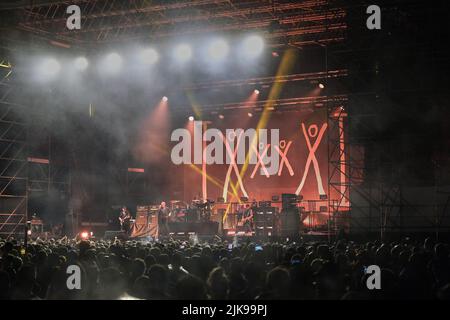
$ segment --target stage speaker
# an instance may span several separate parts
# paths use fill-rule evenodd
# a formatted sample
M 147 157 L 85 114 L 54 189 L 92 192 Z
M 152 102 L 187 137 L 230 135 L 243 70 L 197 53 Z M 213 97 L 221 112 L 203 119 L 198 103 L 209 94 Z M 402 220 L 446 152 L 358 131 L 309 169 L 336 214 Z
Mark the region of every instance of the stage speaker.
M 77 217 L 73 212 L 74 211 L 71 211 L 66 214 L 65 219 L 63 234 L 68 236 L 68 237 L 72 238 L 76 236 L 78 230 Z
M 255 236 L 260 237 L 266 238 L 274 236 L 274 231 L 273 227 L 264 227 L 258 226 L 256 227 L 255 228 Z
M 254 217 L 255 235 L 258 237 L 269 237 L 274 236 L 274 218 L 277 208 L 273 207 L 259 207 L 255 212 Z
M 268 208 L 266 209 L 268 209 L 265 214 L 265 219 L 266 225 L 274 226 L 274 219 L 276 208 L 272 207 Z
M 260 201 L 258 205 L 260 206 L 258 207 L 265 207 L 263 208 L 267 207 L 270 207 L 271 205 L 271 201 Z
M 254 214 L 254 218 L 253 216 L 254 221 L 256 224 L 261 222 L 265 221 L 265 214 L 264 210 L 258 209 Z
M 123 231 L 113 231 L 109 230 L 105 232 L 104 237 L 105 240 L 114 240 L 116 237 L 121 240 L 126 239 L 126 233 Z
M 296 208 L 294 209 L 290 209 L 284 210 L 282 211 L 280 216 L 281 222 L 281 228 L 280 232 L 282 237 L 296 237 L 299 235 L 300 229 L 300 219 L 299 212 Z
M 298 198 L 296 194 L 282 194 L 282 208 L 283 210 L 287 210 L 291 209 L 296 208 L 297 202 L 298 202 Z

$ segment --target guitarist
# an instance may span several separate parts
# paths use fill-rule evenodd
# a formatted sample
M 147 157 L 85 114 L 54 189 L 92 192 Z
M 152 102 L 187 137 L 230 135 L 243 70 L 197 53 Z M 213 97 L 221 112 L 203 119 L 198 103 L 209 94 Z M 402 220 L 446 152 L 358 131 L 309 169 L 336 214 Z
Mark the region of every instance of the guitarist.
M 128 234 L 130 227 L 131 214 L 130 213 L 126 206 L 122 207 L 121 212 L 119 216 L 119 220 L 121 229 L 121 231 L 125 231 Z
M 253 230 L 253 211 L 251 206 L 247 204 L 244 209 L 240 223 L 243 227 L 244 225 L 245 232 L 252 232 Z

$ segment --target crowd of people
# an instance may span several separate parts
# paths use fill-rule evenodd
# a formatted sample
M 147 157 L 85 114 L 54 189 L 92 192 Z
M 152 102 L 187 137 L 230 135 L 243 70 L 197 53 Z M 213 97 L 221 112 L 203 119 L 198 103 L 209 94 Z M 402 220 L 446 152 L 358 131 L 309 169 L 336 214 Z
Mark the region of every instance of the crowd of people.
M 428 239 L 418 242 L 407 239 L 396 242 L 384 242 L 376 241 L 363 243 L 341 240 L 332 244 L 317 242 L 275 242 L 259 244 L 248 241 L 229 242 L 218 239 L 208 242 L 167 240 L 159 242 L 88 240 L 81 241 L 64 238 L 57 240 L 37 240 L 28 244 L 26 251 L 21 242 L 16 240 L 0 240 L 1 255 L 0 266 L 0 299 L 143 299 L 160 300 L 165 299 L 192 300 L 263 300 L 292 299 L 296 300 L 333 299 L 450 299 L 450 265 L 448 245 Z M 365 271 L 370 264 L 381 267 L 381 290 L 369 290 L 366 284 L 368 275 Z M 79 265 L 81 288 L 70 289 L 67 284 L 69 275 L 66 268 L 71 265 Z

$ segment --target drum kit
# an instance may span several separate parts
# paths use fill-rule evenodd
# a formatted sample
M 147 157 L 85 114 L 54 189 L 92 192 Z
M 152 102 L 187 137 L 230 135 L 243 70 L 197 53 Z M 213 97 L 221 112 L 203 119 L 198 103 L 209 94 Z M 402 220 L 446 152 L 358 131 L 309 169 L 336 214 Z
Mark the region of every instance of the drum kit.
M 213 208 L 214 204 L 214 201 L 208 200 L 204 201 L 198 200 L 194 200 L 189 204 L 185 202 L 178 200 L 173 200 L 169 202 L 171 211 L 170 216 L 170 222 L 206 222 L 210 221 Z

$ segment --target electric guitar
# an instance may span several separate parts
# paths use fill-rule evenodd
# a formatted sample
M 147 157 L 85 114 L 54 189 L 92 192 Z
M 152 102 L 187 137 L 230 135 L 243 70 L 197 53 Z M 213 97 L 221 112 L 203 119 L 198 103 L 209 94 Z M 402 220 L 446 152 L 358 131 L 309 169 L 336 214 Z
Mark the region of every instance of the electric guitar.
M 131 216 L 127 210 L 123 211 L 122 212 L 119 216 L 118 218 L 121 226 L 122 226 L 131 219 Z
M 244 226 L 247 222 L 251 222 L 253 218 L 253 214 L 250 214 L 250 215 L 246 217 L 242 217 L 238 223 L 239 226 Z

